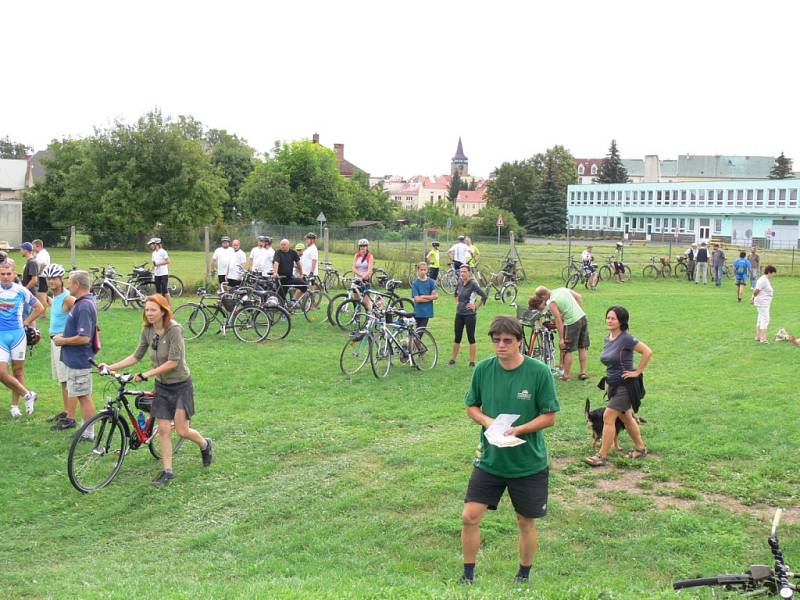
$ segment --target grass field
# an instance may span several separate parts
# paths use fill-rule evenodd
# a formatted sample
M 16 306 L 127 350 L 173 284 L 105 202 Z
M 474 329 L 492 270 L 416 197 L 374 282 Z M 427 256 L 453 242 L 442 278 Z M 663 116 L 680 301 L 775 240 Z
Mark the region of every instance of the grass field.
M 475 586 L 460 587 L 460 510 L 480 429 L 465 417 L 463 396 L 471 377 L 464 352 L 456 367 L 446 367 L 455 303 L 449 298 L 438 301 L 432 327 L 440 348 L 440 364 L 425 374 L 395 365 L 387 380 L 376 381 L 367 370 L 347 380 L 337 369 L 344 336 L 327 324 L 295 320 L 290 338 L 253 347 L 211 334 L 187 345 L 197 395 L 194 427 L 215 439 L 216 461 L 203 470 L 197 449 L 188 445 L 175 457 L 176 480 L 164 490 L 149 485 L 161 468 L 144 449 L 129 454 L 115 482 L 98 493 L 83 496 L 71 488 L 65 470 L 70 434 L 49 432 L 45 417 L 60 410 L 59 390 L 49 378 L 49 352 L 43 342 L 29 359 L 27 378 L 40 395 L 35 415 L 11 422 L 6 407 L 0 415 L 0 554 L 4 597 L 15 598 L 564 598 L 670 598 L 673 579 L 740 571 L 751 563 L 771 561 L 765 540 L 773 506 L 789 508 L 781 539 L 790 565 L 800 554 L 800 491 L 792 471 L 800 446 L 793 429 L 800 416 L 793 373 L 800 349 L 779 342 L 761 346 L 753 341 L 754 308 L 736 303 L 731 282 L 719 289 L 672 281 L 645 282 L 638 278 L 628 285 L 605 285 L 585 296 L 592 340 L 589 382 L 557 382 L 562 411 L 546 438 L 552 456 L 550 513 L 539 522 L 540 544 L 529 586 L 511 584 L 517 563 L 516 524 L 508 499 L 485 518 Z M 617 302 L 631 309 L 631 331 L 651 346 L 655 354 L 646 375 L 643 436 L 652 454 L 635 462 L 613 455 L 611 467 L 592 471 L 580 461 L 592 451 L 582 409 L 587 396 L 597 406 L 604 309 Z M 104 361 L 118 360 L 134 349 L 142 319 L 138 311 L 116 307 L 101 315 Z M 776 277 L 770 334 L 779 327 L 800 330 L 797 301 L 800 281 Z M 485 332 L 492 316 L 512 310 L 492 301 L 478 314 L 479 359 L 492 353 Z M 174 253 L 176 273 L 190 272 L 191 256 Z M 137 255 L 118 253 L 111 262 L 127 267 Z M 559 285 L 554 278 L 524 284 L 524 297 L 538 284 Z M 106 381 L 95 376 L 96 398 Z M 84 265 L 108 262 L 107 253 Z

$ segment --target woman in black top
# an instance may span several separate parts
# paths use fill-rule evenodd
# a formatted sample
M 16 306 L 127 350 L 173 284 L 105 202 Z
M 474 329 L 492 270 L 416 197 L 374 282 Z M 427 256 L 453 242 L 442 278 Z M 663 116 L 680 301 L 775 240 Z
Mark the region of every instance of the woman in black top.
M 629 312 L 622 306 L 611 306 L 606 313 L 606 325 L 608 332 L 600 358 L 601 362 L 606 366 L 606 383 L 609 400 L 603 415 L 603 431 L 601 447 L 597 455 L 586 458 L 584 462 L 594 467 L 607 465 L 607 457 L 613 443 L 616 432 L 616 422 L 618 418 L 622 420 L 635 445 L 635 449 L 627 453 L 627 458 L 641 458 L 647 455 L 647 450 L 642 439 L 638 424 L 634 417 L 631 395 L 635 390 L 632 384 L 639 377 L 646 367 L 652 355 L 652 350 L 645 344 L 628 333 Z M 637 369 L 633 367 L 633 351 L 642 354 Z
M 482 304 L 486 302 L 487 296 L 472 275 L 469 265 L 462 265 L 459 271 L 460 276 L 455 289 L 455 295 L 458 301 L 455 319 L 455 335 L 451 358 L 448 364 L 454 365 L 459 352 L 464 328 L 466 327 L 469 346 L 469 366 L 474 368 L 477 348 L 475 339 L 476 311 L 479 305 L 476 301 L 479 296 L 482 300 Z

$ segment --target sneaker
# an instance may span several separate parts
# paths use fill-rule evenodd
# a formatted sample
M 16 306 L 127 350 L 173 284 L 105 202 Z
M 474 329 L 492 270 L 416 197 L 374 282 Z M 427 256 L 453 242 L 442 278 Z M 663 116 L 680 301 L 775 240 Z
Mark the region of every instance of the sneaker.
M 475 366 L 475 362 L 469 362 L 469 366 L 470 368 L 474 368 Z
M 514 579 L 514 583 L 517 584 L 525 584 L 529 583 L 529 579 L 528 577 L 524 577 L 520 575 L 516 575 Z
M 780 328 L 776 333 L 775 340 L 778 341 L 786 340 L 788 337 L 788 333 L 784 328 Z
M 213 461 L 213 446 L 211 438 L 205 438 L 207 445 L 205 449 L 201 450 L 202 463 L 204 467 L 210 466 Z
M 451 360 L 448 361 L 448 365 L 450 365 L 451 366 L 456 364 L 456 361 L 451 359 Z
M 10 413 L 12 418 L 17 418 L 21 417 L 22 414 L 18 406 L 14 405 L 11 405 L 10 409 Z
M 67 417 L 67 412 L 63 411 L 57 414 L 48 417 L 45 419 L 49 422 L 54 422 Z
M 85 430 L 81 435 L 81 441 L 94 441 L 95 437 L 94 429 L 92 428 Z
M 26 414 L 31 415 L 34 411 L 34 405 L 37 398 L 37 393 L 29 390 L 27 394 L 25 395 L 24 399 L 26 410 Z
M 474 577 L 470 578 L 465 575 L 462 574 L 459 581 L 462 584 L 470 585 L 474 583 Z
M 156 486 L 162 486 L 168 484 L 170 480 L 174 479 L 175 477 L 174 473 L 169 473 L 163 470 L 158 477 L 152 481 L 152 484 Z
M 65 417 L 57 420 L 50 428 L 53 431 L 59 431 L 76 428 L 76 420 Z

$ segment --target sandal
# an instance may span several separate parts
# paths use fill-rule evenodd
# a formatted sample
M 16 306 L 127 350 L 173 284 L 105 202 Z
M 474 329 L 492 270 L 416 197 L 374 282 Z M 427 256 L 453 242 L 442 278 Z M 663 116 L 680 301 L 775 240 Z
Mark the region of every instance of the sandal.
M 642 449 L 637 448 L 629 451 L 625 454 L 626 458 L 631 459 L 639 459 L 643 458 L 648 455 L 648 450 L 645 448 L 640 448 Z
M 591 456 L 584 459 L 585 463 L 592 467 L 596 467 L 607 466 L 608 462 L 607 458 L 600 456 L 599 454 Z
M 578 379 L 581 380 L 586 380 L 589 378 L 587 374 L 585 373 L 581 373 L 578 375 Z
M 562 376 L 559 377 L 560 382 L 561 381 L 569 381 L 570 379 L 570 377 L 562 375 Z

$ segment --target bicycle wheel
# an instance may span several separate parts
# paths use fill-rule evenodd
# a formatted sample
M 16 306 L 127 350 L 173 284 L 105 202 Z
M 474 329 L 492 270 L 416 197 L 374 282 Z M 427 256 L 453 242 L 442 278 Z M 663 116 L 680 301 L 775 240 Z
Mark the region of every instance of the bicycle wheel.
M 749 574 L 726 574 L 713 577 L 680 580 L 673 583 L 673 589 L 677 590 L 682 589 L 705 586 L 709 587 L 722 586 L 729 590 L 747 591 L 756 589 L 756 586 L 753 577 Z
M 474 270 L 474 275 L 481 288 L 485 288 L 489 282 L 487 277 L 483 273 L 483 272 L 478 269 Z
M 622 275 L 622 278 L 624 282 L 631 280 L 632 276 L 632 272 L 629 266 L 625 265 L 627 266 L 624 266 L 624 271 Z
M 148 448 L 153 457 L 158 460 L 162 459 L 161 442 L 159 434 L 159 429 L 158 420 L 155 421 L 153 428 L 153 432 L 148 443 Z M 175 432 L 174 423 L 172 423 L 170 428 L 171 432 L 170 436 L 173 456 L 178 453 L 185 440 Z
M 440 285 L 443 291 L 448 294 L 452 294 L 454 292 L 457 280 L 457 276 L 454 270 L 448 270 L 440 278 Z
M 381 333 L 379 337 L 373 341 L 370 357 L 370 362 L 373 373 L 376 378 L 383 378 L 387 376 L 391 368 L 391 347 L 386 336 Z
M 323 318 L 324 312 L 321 308 L 327 296 L 321 290 L 313 290 L 303 294 L 299 301 L 299 305 L 307 321 L 312 322 L 318 321 Z
M 342 292 L 330 297 L 326 311 L 326 321 L 333 326 L 336 326 L 335 318 L 336 310 L 341 303 L 351 298 L 348 292 Z
M 365 333 L 360 339 L 349 338 L 346 342 L 342 349 L 339 362 L 340 368 L 345 375 L 352 375 L 361 370 L 370 358 L 372 347 L 372 339 L 369 334 Z
M 562 269 L 561 276 L 561 277 L 565 282 L 569 280 L 570 277 L 575 271 L 574 267 L 571 264 L 566 266 Z
M 425 371 L 433 369 L 436 365 L 438 360 L 438 347 L 432 334 L 426 329 L 417 330 L 417 338 L 412 336 L 411 341 L 411 355 L 413 364 L 418 370 Z
M 343 290 L 349 290 L 351 286 L 352 282 L 355 278 L 353 271 L 349 270 L 342 275 L 340 279 L 340 284 Z
M 270 327 L 270 317 L 260 306 L 247 306 L 233 314 L 232 325 L 233 331 L 235 335 L 240 341 L 248 343 L 257 343 L 263 341 L 268 336 Z
M 580 281 L 581 277 L 578 273 L 573 273 L 569 277 L 566 282 L 566 286 L 572 289 L 574 289 L 578 283 Z
M 139 291 L 142 295 L 144 297 L 155 294 L 156 292 L 155 284 L 151 282 L 138 282 L 138 283 L 134 280 L 128 282 Z M 131 295 L 135 297 L 135 293 Z
M 270 328 L 266 339 L 281 340 L 287 337 L 291 330 L 291 315 L 287 310 L 280 306 L 265 306 L 261 308 L 268 314 L 270 322 Z
M 184 285 L 181 279 L 173 275 L 168 275 L 167 288 L 170 296 L 175 297 L 181 297 L 184 292 Z
M 598 270 L 598 281 L 607 281 L 611 279 L 612 273 L 611 267 L 608 265 L 602 265 Z
M 660 276 L 660 272 L 656 266 L 652 265 L 647 265 L 642 269 L 642 274 L 645 279 L 655 279 Z
M 111 412 L 102 412 L 93 416 L 74 434 L 69 450 L 67 464 L 68 475 L 71 483 L 79 492 L 88 493 L 102 488 L 109 484 L 118 473 L 128 449 L 127 432 L 121 422 Z M 83 435 L 90 431 L 94 431 L 94 440 L 83 440 Z
M 517 295 L 517 289 L 516 285 L 512 284 L 507 284 L 501 289 L 500 296 L 502 303 L 507 304 L 513 304 L 516 299 Z
M 390 299 L 387 305 L 388 308 L 392 308 L 403 311 L 413 313 L 415 306 L 413 300 L 409 298 L 398 297 Z
M 323 281 L 323 286 L 326 292 L 330 292 L 330 291 L 339 287 L 340 285 L 340 280 L 338 272 L 327 272 Z
M 182 332 L 184 340 L 190 340 L 198 338 L 204 334 L 208 327 L 208 317 L 200 304 L 192 303 L 188 303 L 176 308 L 173 314 L 173 319 L 182 326 Z
M 676 264 L 673 270 L 673 274 L 675 278 L 687 278 L 687 265 L 681 262 Z
M 92 294 L 94 295 L 97 308 L 103 311 L 108 310 L 113 302 L 115 297 L 115 293 L 109 285 L 105 284 L 101 284 L 92 288 Z
M 672 277 L 672 269 L 670 265 L 662 265 L 660 269 L 660 276 L 666 279 L 668 279 Z
M 365 323 L 366 310 L 362 303 L 358 300 L 353 299 L 349 299 L 340 304 L 335 313 L 335 320 L 338 326 L 343 330 L 360 329 Z

